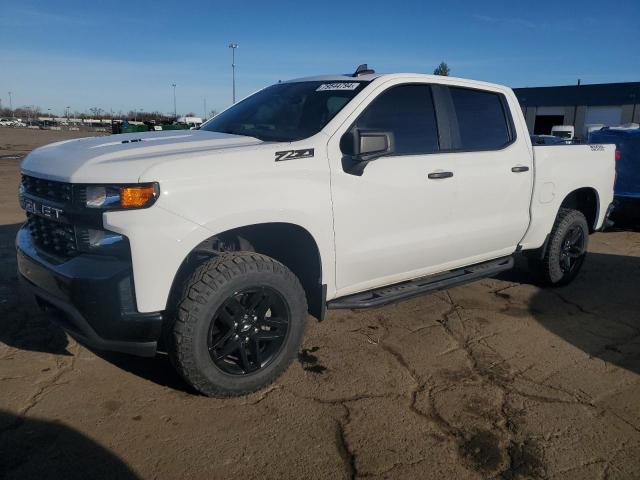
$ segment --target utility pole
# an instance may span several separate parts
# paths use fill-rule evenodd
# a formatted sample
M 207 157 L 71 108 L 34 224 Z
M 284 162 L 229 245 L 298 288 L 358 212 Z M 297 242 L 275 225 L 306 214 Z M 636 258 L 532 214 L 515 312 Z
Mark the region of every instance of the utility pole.
M 12 104 L 12 92 L 10 91 L 8 92 L 9 98 L 9 108 L 11 112 L 11 114 L 13 113 Z
M 176 98 L 176 84 L 174 83 L 172 83 L 173 91 L 173 95 L 174 113 L 174 121 L 177 121 L 177 117 Z
M 234 105 L 236 101 L 235 75 L 235 53 L 236 47 L 237 49 L 239 45 L 236 43 L 230 43 L 228 47 L 232 49 L 232 101 Z
M 207 110 L 206 101 L 206 97 L 203 99 L 204 103 L 204 115 L 203 120 L 206 120 L 207 118 Z

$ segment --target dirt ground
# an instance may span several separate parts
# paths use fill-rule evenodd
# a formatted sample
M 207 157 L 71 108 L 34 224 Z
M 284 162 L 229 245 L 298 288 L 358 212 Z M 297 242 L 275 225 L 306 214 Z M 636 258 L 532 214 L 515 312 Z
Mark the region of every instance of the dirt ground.
M 324 322 L 310 321 L 299 359 L 273 387 L 247 397 L 228 400 L 212 399 L 195 394 L 173 373 L 166 358 L 144 359 L 87 351 L 51 324 L 17 282 L 13 239 L 23 216 L 16 199 L 20 157 L 36 146 L 66 137 L 66 133 L 0 129 L 0 478 L 151 478 L 174 479 L 203 478 L 321 478 L 482 479 L 487 478 L 640 479 L 640 233 L 623 230 L 591 236 L 590 255 L 581 276 L 570 286 L 554 290 L 538 289 L 522 270 L 383 308 L 364 311 L 330 311 Z

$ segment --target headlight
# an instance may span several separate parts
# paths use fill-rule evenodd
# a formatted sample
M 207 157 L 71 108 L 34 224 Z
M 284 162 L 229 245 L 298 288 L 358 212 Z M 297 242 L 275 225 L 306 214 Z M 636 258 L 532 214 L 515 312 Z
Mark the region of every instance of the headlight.
M 88 186 L 86 189 L 86 206 L 89 208 L 104 208 L 114 206 L 119 206 L 120 202 L 120 191 L 119 187 L 103 186 Z
M 127 209 L 146 208 L 152 205 L 158 197 L 160 192 L 158 183 L 149 183 L 147 184 L 119 185 L 90 185 L 85 187 L 85 205 L 88 208 L 103 209 Z

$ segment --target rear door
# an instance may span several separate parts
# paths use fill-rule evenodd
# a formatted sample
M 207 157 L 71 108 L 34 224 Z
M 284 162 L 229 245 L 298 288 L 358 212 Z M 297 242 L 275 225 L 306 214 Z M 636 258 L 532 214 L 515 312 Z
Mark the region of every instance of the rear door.
M 442 85 L 434 87 L 439 113 L 448 131 L 449 144 L 444 146 L 449 165 L 454 173 L 457 185 L 456 197 L 450 199 L 456 221 L 449 224 L 450 245 L 454 246 L 461 265 L 466 265 L 510 254 L 514 251 L 529 225 L 531 193 L 533 186 L 533 170 L 532 155 L 524 138 L 517 139 L 516 130 L 510 111 L 508 100 L 502 92 Z

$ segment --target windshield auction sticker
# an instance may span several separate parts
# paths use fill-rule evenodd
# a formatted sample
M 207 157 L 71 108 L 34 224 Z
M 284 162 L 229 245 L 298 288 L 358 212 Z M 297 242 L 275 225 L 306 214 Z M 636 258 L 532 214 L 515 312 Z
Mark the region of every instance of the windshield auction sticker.
M 338 83 L 326 83 L 319 86 L 315 91 L 325 91 L 346 90 L 355 90 L 359 86 L 358 82 L 347 83 L 345 82 L 340 82 Z

